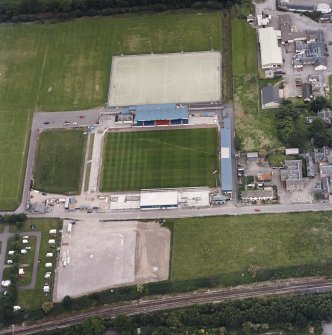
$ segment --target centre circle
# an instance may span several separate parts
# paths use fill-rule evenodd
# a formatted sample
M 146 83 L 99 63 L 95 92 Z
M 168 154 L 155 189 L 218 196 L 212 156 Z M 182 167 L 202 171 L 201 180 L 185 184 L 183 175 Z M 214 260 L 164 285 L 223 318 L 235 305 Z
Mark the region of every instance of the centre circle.
M 163 71 L 158 74 L 156 79 L 158 84 L 161 86 L 170 86 L 174 84 L 175 80 L 175 76 L 173 72 L 169 72 Z

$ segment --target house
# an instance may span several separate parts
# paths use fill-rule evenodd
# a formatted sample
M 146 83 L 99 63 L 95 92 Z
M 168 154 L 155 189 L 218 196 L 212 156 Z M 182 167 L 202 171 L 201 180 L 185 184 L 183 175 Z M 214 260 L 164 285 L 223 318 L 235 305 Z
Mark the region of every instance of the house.
M 279 95 L 279 88 L 275 86 L 269 85 L 270 86 L 263 87 L 261 91 L 261 100 L 262 108 L 265 109 L 273 108 L 277 108 L 280 106 L 281 100 L 280 96 Z
M 309 83 L 304 83 L 302 87 L 303 95 L 303 99 L 305 102 L 309 102 L 311 101 L 313 97 L 312 92 L 312 85 Z
M 273 198 L 273 191 L 272 187 L 270 187 L 268 188 L 256 190 L 249 190 L 242 192 L 241 196 L 242 200 L 258 201 L 265 200 L 272 200 Z
M 285 150 L 285 154 L 288 155 L 298 155 L 299 153 L 299 148 L 286 148 Z
M 290 15 L 286 14 L 284 15 L 280 15 L 279 18 L 279 23 L 281 34 L 281 43 L 284 44 L 288 44 L 292 43 L 296 41 L 302 41 L 306 40 L 306 35 L 304 32 L 300 32 L 296 30 L 296 27 L 292 26 L 291 18 Z
M 326 177 L 332 177 L 332 165 L 324 163 L 320 163 L 319 165 L 320 171 L 320 175 L 321 179 L 325 178 Z
M 321 80 L 320 79 L 319 75 L 313 74 L 312 74 L 308 76 L 308 82 L 311 83 L 317 83 Z
M 285 160 L 284 169 L 280 170 L 280 173 L 281 181 L 285 183 L 286 189 L 288 191 L 301 191 L 304 189 L 305 183 L 309 181 L 309 179 L 307 178 L 303 178 L 302 167 L 302 160 Z

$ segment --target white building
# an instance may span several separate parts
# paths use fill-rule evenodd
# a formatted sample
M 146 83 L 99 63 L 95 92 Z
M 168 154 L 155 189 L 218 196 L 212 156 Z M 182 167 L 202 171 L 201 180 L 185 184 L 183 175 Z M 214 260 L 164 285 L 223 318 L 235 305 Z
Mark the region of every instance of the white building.
M 260 48 L 261 62 L 261 66 L 263 69 L 279 67 L 283 65 L 282 50 L 278 44 L 278 40 L 281 39 L 281 30 L 276 30 L 272 27 L 267 27 L 269 28 L 264 28 L 258 29 L 259 40 Z
M 143 190 L 141 191 L 140 200 L 140 207 L 142 210 L 161 209 L 174 209 L 178 207 L 178 192 L 177 190 L 169 191 L 162 190 L 158 191 L 156 190 L 152 191 L 148 190 Z
M 273 189 L 269 187 L 270 188 L 266 188 L 263 190 L 249 190 L 242 192 L 241 196 L 242 200 L 258 201 L 265 200 L 272 200 L 273 198 Z
M 316 8 L 317 13 L 318 12 L 321 12 L 323 14 L 327 14 L 331 12 L 331 8 L 329 4 L 325 3 L 319 3 Z

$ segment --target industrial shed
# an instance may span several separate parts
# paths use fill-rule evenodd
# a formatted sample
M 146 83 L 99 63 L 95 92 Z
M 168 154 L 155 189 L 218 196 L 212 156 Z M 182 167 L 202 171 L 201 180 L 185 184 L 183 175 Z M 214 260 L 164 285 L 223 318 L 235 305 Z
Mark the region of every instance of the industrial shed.
M 233 190 L 233 179 L 232 156 L 232 140 L 231 125 L 231 121 L 228 117 L 224 119 L 224 127 L 220 130 L 221 138 L 221 189 L 223 193 L 227 193 L 232 194 Z
M 161 209 L 174 209 L 178 208 L 178 191 L 174 190 L 170 191 L 160 190 L 161 191 L 151 190 L 143 190 L 141 191 L 140 200 L 140 207 L 142 210 Z
M 283 65 L 282 51 L 280 46 L 278 44 L 278 39 L 281 39 L 281 34 L 280 30 L 276 30 L 272 27 L 267 27 L 269 28 L 264 28 L 258 29 L 259 42 L 260 46 L 261 66 L 263 69 L 279 67 Z
M 134 124 L 138 126 L 160 126 L 177 125 L 188 124 L 189 116 L 188 108 L 181 107 L 174 104 L 164 104 L 162 105 L 145 105 L 133 107 L 131 108 L 131 112 L 135 115 Z

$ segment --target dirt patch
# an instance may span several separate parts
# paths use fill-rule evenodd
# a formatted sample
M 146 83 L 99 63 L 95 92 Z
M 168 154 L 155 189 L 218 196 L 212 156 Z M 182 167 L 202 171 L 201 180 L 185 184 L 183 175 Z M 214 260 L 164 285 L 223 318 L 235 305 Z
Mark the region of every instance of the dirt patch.
M 129 36 L 128 41 L 128 48 L 130 52 L 134 52 L 138 50 L 139 50 L 140 46 L 142 42 L 142 37 L 140 35 L 136 34 L 133 33 L 133 34 Z
M 168 229 L 160 227 L 158 223 L 153 222 L 149 223 L 139 223 L 137 227 L 136 244 L 136 250 L 135 261 L 136 265 L 135 269 L 136 283 L 165 280 L 168 279 L 169 273 L 170 242 L 170 232 Z

